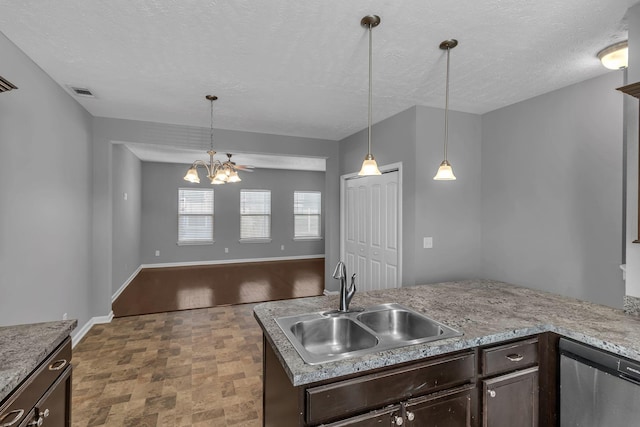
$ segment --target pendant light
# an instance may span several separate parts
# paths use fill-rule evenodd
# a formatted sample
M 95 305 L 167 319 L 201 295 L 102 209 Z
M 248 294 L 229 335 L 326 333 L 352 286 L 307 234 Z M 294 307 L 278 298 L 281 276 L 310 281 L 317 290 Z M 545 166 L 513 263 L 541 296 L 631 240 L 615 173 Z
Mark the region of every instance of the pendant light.
M 458 41 L 454 39 L 446 40 L 441 43 L 439 48 L 447 51 L 446 85 L 445 104 L 445 118 L 444 141 L 444 159 L 441 163 L 437 172 L 433 179 L 436 180 L 456 180 L 456 179 L 451 166 L 447 159 L 448 133 L 448 120 L 449 98 L 449 86 L 450 64 L 450 50 L 454 48 L 458 45 Z
M 380 24 L 380 17 L 376 15 L 369 15 L 362 18 L 361 25 L 368 28 L 369 34 L 369 87 L 368 110 L 368 151 L 363 162 L 362 167 L 358 175 L 363 176 L 381 175 L 374 157 L 371 153 L 372 102 L 372 29 Z

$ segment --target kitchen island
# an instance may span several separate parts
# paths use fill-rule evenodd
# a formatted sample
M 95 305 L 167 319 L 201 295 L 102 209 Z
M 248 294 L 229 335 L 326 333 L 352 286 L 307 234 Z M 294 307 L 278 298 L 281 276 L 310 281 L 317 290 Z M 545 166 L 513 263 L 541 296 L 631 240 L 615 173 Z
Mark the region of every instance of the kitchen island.
M 462 332 L 464 336 L 389 350 L 317 365 L 305 364 L 274 320 L 279 317 L 335 309 L 338 305 L 338 296 L 317 297 L 264 303 L 255 307 L 254 314 L 264 333 L 265 352 L 270 350 L 293 389 L 302 390 L 311 385 L 321 385 L 344 378 L 348 379 L 391 368 L 489 346 L 495 346 L 514 340 L 540 336 L 566 337 L 635 360 L 640 360 L 640 319 L 615 309 L 554 294 L 494 281 L 460 281 L 360 293 L 352 299 L 351 307 L 366 307 L 391 302 L 400 303 Z M 552 341 L 544 352 L 556 357 Z M 555 375 L 555 364 L 546 360 L 551 375 Z M 310 405 L 302 394 L 300 406 Z M 541 384 L 541 388 L 554 388 L 549 384 Z M 553 400 L 553 390 L 546 390 Z M 548 354 L 540 354 L 541 362 Z

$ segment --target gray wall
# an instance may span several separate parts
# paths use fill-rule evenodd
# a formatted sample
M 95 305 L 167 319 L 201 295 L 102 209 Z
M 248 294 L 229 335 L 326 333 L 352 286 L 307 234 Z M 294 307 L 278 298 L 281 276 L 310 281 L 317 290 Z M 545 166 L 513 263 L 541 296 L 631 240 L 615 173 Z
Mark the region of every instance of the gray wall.
M 141 168 L 141 162 L 125 145 L 113 145 L 113 163 L 114 167 L 113 180 L 113 219 L 112 278 L 113 282 L 111 292 L 115 293 L 136 270 L 140 264 L 141 216 L 141 191 L 142 185 Z
M 622 72 L 614 72 L 483 115 L 482 162 L 482 236 L 483 276 L 567 295 L 616 307 L 621 307 L 624 288 L 619 266 L 621 262 L 622 198 L 622 96 L 614 90 L 622 84 Z
M 372 131 L 372 151 L 379 165 L 403 162 L 403 285 L 424 284 L 445 280 L 477 278 L 480 273 L 480 170 L 481 116 L 450 111 L 449 159 L 459 180 L 449 182 L 432 180 L 443 157 L 444 119 L 444 110 L 418 106 L 409 109 L 374 125 Z M 366 153 L 367 129 L 341 140 L 341 174 L 357 172 Z M 433 249 L 423 249 L 423 237 L 433 237 Z
M 416 168 L 416 215 L 415 236 L 416 284 L 454 280 L 478 278 L 481 274 L 481 158 L 482 132 L 481 117 L 478 115 L 449 111 L 449 132 L 448 159 L 452 165 L 457 181 L 434 181 L 433 178 L 443 157 L 444 129 L 444 110 L 425 107 L 417 107 L 417 124 L 416 161 L 425 166 Z M 422 237 L 433 236 L 433 249 L 424 249 Z
M 2 55 L 1 75 L 20 88 L 0 95 L 0 325 L 16 324 L 58 320 L 66 313 L 82 325 L 94 315 L 90 308 L 91 288 L 91 186 L 92 182 L 91 163 L 92 118 L 82 107 L 0 32 L 0 51 Z
M 320 191 L 324 193 L 325 183 L 325 172 L 261 169 L 255 169 L 253 173 L 240 172 L 242 181 L 238 183 L 212 186 L 206 179 L 202 179 L 200 184 L 191 184 L 182 179 L 190 165 L 162 163 L 142 162 L 142 229 L 141 258 L 143 264 L 175 262 L 262 258 L 307 255 L 324 255 L 324 240 L 293 241 L 293 194 L 295 190 Z M 179 187 L 192 188 L 214 188 L 214 245 L 177 245 L 178 203 L 178 191 Z M 239 242 L 240 226 L 240 189 L 258 189 L 271 190 L 272 217 L 271 221 L 272 233 L 272 242 L 257 243 Z M 160 257 L 155 256 L 155 250 L 160 250 Z M 229 248 L 229 252 L 225 253 L 223 248 Z M 285 249 L 281 251 L 281 244 Z
M 626 132 L 627 175 L 626 180 L 627 185 L 626 202 L 626 236 L 625 240 L 626 250 L 626 293 L 631 296 L 640 297 L 640 244 L 632 242 L 638 238 L 638 154 L 639 128 L 639 100 L 625 94 L 624 101 Z M 629 66 L 627 72 L 627 83 L 631 84 L 640 81 L 640 4 L 631 7 L 626 16 L 629 29 Z
M 112 178 L 114 173 L 113 156 L 113 144 L 125 142 L 200 149 L 206 149 L 209 144 L 209 129 L 205 128 L 106 118 L 94 118 L 93 170 L 94 216 L 93 254 L 92 258 L 93 278 L 95 292 L 92 309 L 94 313 L 109 313 L 111 304 L 113 252 L 113 201 Z M 255 152 L 278 155 L 280 154 L 318 157 L 326 159 L 326 170 L 323 199 L 325 212 L 324 251 L 327 262 L 325 266 L 325 281 L 332 286 L 334 281 L 331 277 L 333 264 L 339 257 L 339 197 L 338 142 L 327 140 L 216 129 L 214 135 L 218 152 Z

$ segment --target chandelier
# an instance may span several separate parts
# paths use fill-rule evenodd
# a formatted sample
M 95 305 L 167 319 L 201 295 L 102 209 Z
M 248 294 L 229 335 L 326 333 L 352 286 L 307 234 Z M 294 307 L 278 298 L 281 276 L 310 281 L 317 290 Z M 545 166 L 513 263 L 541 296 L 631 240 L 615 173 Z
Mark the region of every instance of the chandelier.
M 240 182 L 241 180 L 238 174 L 238 169 L 245 169 L 249 166 L 240 167 L 230 160 L 232 155 L 227 153 L 228 160 L 224 162 L 218 160 L 214 160 L 214 156 L 217 152 L 213 150 L 213 102 L 219 98 L 214 95 L 206 95 L 206 99 L 210 101 L 211 107 L 210 136 L 210 148 L 207 152 L 210 158 L 209 164 L 202 160 L 197 160 L 193 162 L 183 179 L 192 183 L 200 183 L 200 179 L 197 170 L 199 166 L 204 167 L 207 172 L 207 177 L 212 184 L 216 185 L 228 183 Z

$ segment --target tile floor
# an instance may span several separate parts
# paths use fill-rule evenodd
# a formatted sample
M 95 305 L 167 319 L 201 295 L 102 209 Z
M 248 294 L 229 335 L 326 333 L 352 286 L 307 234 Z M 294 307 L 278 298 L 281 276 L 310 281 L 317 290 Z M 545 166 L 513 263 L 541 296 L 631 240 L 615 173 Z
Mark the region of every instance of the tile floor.
M 102 426 L 127 427 L 178 426 L 260 426 L 262 422 L 262 346 L 261 330 L 252 315 L 253 304 L 237 305 L 118 318 L 107 324 L 94 326 L 73 351 L 72 426 L 77 427 Z

